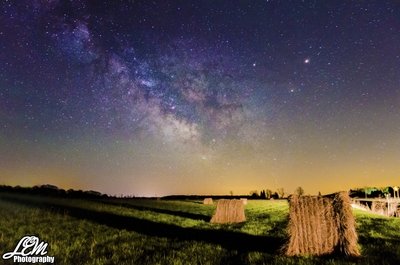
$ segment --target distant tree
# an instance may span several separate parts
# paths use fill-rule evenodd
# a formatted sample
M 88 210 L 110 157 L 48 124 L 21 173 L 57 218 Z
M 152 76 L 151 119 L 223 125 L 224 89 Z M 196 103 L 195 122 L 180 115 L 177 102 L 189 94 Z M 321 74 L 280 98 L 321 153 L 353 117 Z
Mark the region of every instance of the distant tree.
M 350 189 L 349 195 L 351 196 L 349 197 L 356 198 L 361 198 L 365 196 L 364 189 L 362 188 L 353 188 L 355 189 Z
M 284 189 L 285 188 L 278 188 L 277 191 L 279 198 L 283 198 L 285 194 Z
M 389 187 L 382 187 L 378 189 L 384 194 L 382 195 L 387 196 L 385 195 L 390 193 L 390 191 Z
M 266 199 L 266 194 L 265 190 L 262 190 L 260 193 L 260 198 L 262 199 Z
M 232 195 L 233 197 L 233 191 L 232 190 L 229 192 L 231 197 Z
M 251 197 L 254 198 L 258 198 L 259 196 L 259 194 L 257 190 L 254 190 L 249 192 Z
M 278 199 L 279 198 L 279 194 L 277 192 L 273 192 L 275 193 L 271 194 L 271 198 L 274 199 Z
M 272 195 L 272 191 L 268 189 L 265 190 L 266 199 L 270 199 Z
M 319 196 L 321 196 L 321 192 L 319 190 L 318 195 Z
M 296 194 L 300 196 L 304 195 L 304 189 L 300 186 L 296 188 L 295 193 Z
M 377 191 L 377 189 L 373 187 L 366 187 L 363 189 L 365 194 L 365 198 L 367 198 L 367 195 L 371 195 L 372 192 Z
M 43 184 L 45 185 L 41 185 L 40 188 L 46 189 L 50 189 L 57 190 L 59 189 L 57 186 L 49 184 Z

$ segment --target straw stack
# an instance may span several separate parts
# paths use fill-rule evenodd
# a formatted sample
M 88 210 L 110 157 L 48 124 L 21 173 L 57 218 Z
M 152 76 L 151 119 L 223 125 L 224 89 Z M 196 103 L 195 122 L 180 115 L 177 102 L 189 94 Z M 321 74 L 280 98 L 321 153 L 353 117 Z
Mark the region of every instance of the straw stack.
M 218 201 L 216 211 L 214 215 L 211 220 L 211 223 L 238 223 L 246 221 L 243 202 L 240 200 L 234 199 L 232 200 L 222 199 Z
M 347 192 L 340 192 L 331 195 L 323 196 L 302 196 L 292 195 L 289 199 L 290 210 L 288 231 L 289 235 L 289 241 L 286 247 L 286 254 L 290 256 L 301 255 L 322 255 L 337 252 L 347 256 L 359 256 L 360 254 L 357 243 L 358 238 L 355 228 L 355 221 L 353 215 L 349 197 Z

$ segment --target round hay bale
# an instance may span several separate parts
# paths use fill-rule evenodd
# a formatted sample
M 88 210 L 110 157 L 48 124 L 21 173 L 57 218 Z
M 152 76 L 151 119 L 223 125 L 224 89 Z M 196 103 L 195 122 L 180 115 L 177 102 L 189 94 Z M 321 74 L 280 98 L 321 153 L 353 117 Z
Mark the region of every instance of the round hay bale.
M 216 211 L 212 218 L 210 222 L 213 223 L 238 223 L 246 221 L 243 202 L 240 200 L 234 199 L 232 200 L 222 199 L 218 201 Z
M 203 204 L 206 205 L 213 205 L 213 201 L 212 198 L 206 198 L 203 200 Z
M 355 221 L 353 215 L 349 197 L 347 192 L 340 192 L 331 195 L 321 196 L 301 196 L 293 195 L 289 197 L 289 205 L 290 209 L 288 230 L 289 238 L 285 251 L 287 256 L 308 255 L 321 255 L 330 254 L 336 251 L 347 256 L 359 256 L 360 254 L 357 243 L 358 238 L 355 228 Z

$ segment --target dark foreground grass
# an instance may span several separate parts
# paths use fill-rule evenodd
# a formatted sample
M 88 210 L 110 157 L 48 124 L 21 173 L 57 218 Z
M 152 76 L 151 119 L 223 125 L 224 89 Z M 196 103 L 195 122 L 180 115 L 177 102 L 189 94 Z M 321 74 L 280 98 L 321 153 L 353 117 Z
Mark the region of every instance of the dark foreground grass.
M 316 257 L 290 258 L 281 255 L 281 249 L 286 239 L 286 231 L 288 208 L 286 201 L 250 201 L 246 207 L 247 220 L 244 224 L 229 225 L 217 225 L 208 223 L 216 207 L 204 205 L 198 202 L 180 201 L 134 200 L 111 199 L 98 201 L 47 198 L 43 197 L 0 193 L 0 254 L 13 250 L 19 239 L 25 235 L 35 235 L 49 243 L 48 255 L 55 256 L 56 264 L 400 264 L 400 219 L 379 217 L 355 211 L 362 257 L 357 259 L 349 259 L 338 257 Z M 13 264 L 0 259 L 0 263 Z

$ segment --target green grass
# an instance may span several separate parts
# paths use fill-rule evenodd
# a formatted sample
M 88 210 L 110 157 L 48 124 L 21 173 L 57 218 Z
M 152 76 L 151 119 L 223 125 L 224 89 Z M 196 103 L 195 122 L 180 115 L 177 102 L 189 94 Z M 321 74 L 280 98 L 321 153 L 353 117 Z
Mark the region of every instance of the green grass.
M 55 256 L 56 264 L 400 264 L 400 218 L 386 218 L 359 211 L 355 211 L 362 257 L 357 259 L 348 259 L 340 257 L 285 257 L 279 250 L 286 238 L 286 230 L 288 211 L 287 201 L 249 201 L 246 210 L 247 221 L 243 224 L 227 225 L 215 225 L 208 222 L 214 211 L 216 206 L 209 206 L 193 201 L 129 200 L 108 200 L 100 201 L 69 199 L 60 199 L 23 195 L 16 195 L 0 193 L 0 254 L 13 250 L 19 239 L 25 235 L 35 235 L 49 243 L 48 255 Z M 9 264 L 14 263 L 5 263 L 0 257 L 0 263 Z

